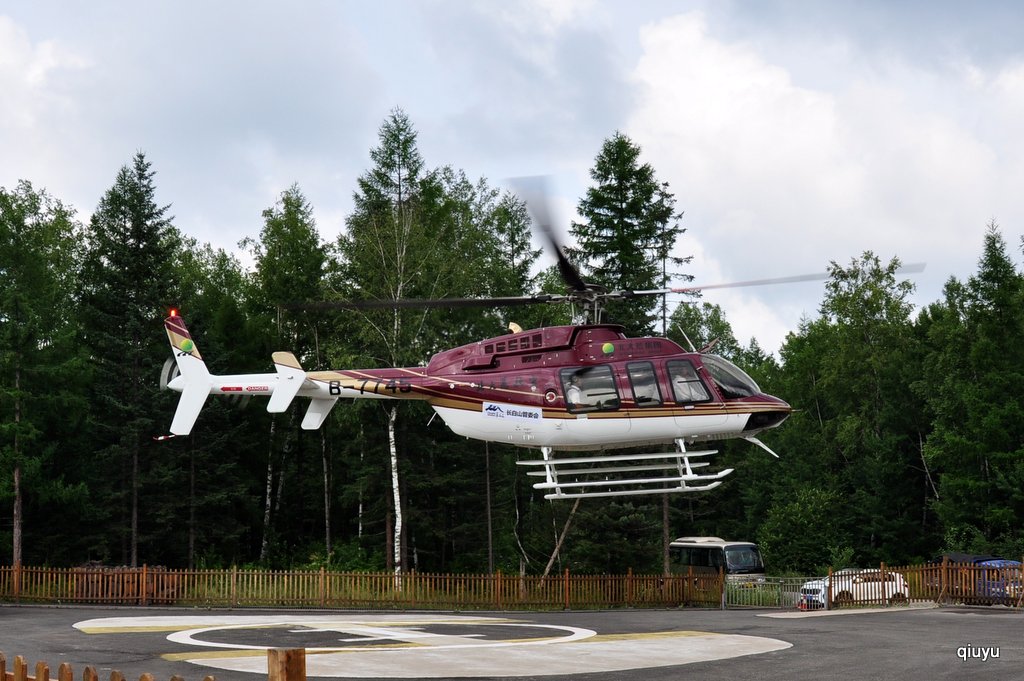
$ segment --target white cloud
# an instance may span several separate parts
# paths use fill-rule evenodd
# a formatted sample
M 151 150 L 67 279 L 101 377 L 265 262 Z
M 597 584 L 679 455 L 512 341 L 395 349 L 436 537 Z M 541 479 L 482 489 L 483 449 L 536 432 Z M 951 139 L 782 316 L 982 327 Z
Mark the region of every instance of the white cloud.
M 439 0 L 423 3 L 306 3 L 287 8 L 268 0 L 128 4 L 99 0 L 86 4 L 14 3 L 0 21 L 0 186 L 26 178 L 87 214 L 135 151 L 144 150 L 157 172 L 158 202 L 171 203 L 177 226 L 188 234 L 231 250 L 241 237 L 259 235 L 261 212 L 294 182 L 313 204 L 322 236 L 334 238 L 383 119 L 396 105 L 411 115 L 428 166 L 450 164 L 497 186 L 517 175 L 554 173 L 554 213 L 565 233 L 602 142 L 619 129 L 639 144 L 661 180 L 669 182 L 684 215 L 681 255 L 696 254 L 691 271 L 703 283 L 823 271 L 830 260 L 847 263 L 864 250 L 930 264 L 918 281 L 921 302 L 936 300 L 948 275 L 967 276 L 975 270 L 986 222 L 995 217 L 1014 246 L 1024 225 L 1024 55 L 1010 30 L 1022 13 L 1011 4 L 964 13 L 959 7 L 875 2 L 812 6 L 783 1 L 740 5 L 702 0 L 632 3 L 528 0 L 483 4 Z M 739 339 L 755 336 L 772 351 L 804 315 L 815 315 L 823 289 L 818 283 L 784 287 L 709 292 L 707 300 L 724 305 Z
M 9 159 L 17 159 L 21 174 L 15 177 L 0 175 L 0 185 L 12 185 L 19 179 L 31 179 L 30 171 L 40 171 L 61 157 L 63 145 L 74 133 L 79 112 L 74 95 L 73 79 L 91 66 L 88 58 L 53 40 L 33 41 L 25 29 L 6 16 L 0 16 L 0 103 L 0 148 Z
M 980 236 L 994 206 L 1001 202 L 1016 219 L 1024 216 L 1020 197 L 1007 204 L 1003 175 L 1016 174 L 1017 158 L 1001 154 L 995 145 L 1011 118 L 1002 119 L 999 130 L 982 131 L 970 123 L 989 106 L 978 100 L 964 112 L 959 95 L 967 96 L 978 77 L 956 79 L 950 71 L 939 74 L 890 59 L 851 67 L 836 87 L 798 85 L 785 65 L 773 63 L 750 42 L 717 40 L 700 12 L 666 18 L 641 30 L 642 55 L 633 74 L 641 93 L 627 127 L 663 180 L 669 181 L 685 214 L 689 251 L 696 240 L 714 267 L 696 263 L 695 269 L 720 273 L 727 281 L 821 271 L 831 259 L 844 264 L 869 249 L 885 260 L 896 255 L 905 262 L 930 261 L 930 269 L 944 277 L 973 266 Z M 795 330 L 799 313 L 814 315 L 821 288 L 816 287 L 811 306 L 806 293 L 763 289 L 734 295 L 736 310 L 727 310 L 735 328 L 743 327 L 738 314 L 763 315 L 758 340 L 771 351 L 782 341 L 781 329 Z M 1013 107 L 1017 90 L 1014 70 L 993 80 L 981 79 L 984 90 Z M 937 298 L 940 282 L 931 282 L 932 299 Z

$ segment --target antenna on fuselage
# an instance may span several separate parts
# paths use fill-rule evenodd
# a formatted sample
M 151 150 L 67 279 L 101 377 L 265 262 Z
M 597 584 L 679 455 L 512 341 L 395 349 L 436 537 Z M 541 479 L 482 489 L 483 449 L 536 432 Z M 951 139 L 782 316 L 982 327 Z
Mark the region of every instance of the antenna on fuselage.
M 683 337 L 686 341 L 690 348 L 691 352 L 697 353 L 697 351 L 694 345 L 691 340 L 680 325 L 677 324 L 676 327 L 679 332 Z

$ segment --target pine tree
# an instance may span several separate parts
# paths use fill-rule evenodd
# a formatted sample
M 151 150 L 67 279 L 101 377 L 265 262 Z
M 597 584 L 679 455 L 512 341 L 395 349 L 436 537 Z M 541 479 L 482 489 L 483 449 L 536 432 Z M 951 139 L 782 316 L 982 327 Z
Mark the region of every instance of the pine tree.
M 74 342 L 73 297 L 78 274 L 80 229 L 69 208 L 23 181 L 12 192 L 0 187 L 0 414 L 0 470 L 10 471 L 10 489 L 13 500 L 12 535 L 12 564 L 23 562 L 23 529 L 26 489 L 36 490 L 37 503 L 47 501 L 45 493 L 58 493 L 62 486 L 57 459 L 68 456 L 67 448 L 73 445 L 74 415 L 83 405 L 72 390 L 80 384 L 82 354 Z
M 101 503 L 116 503 L 120 508 L 105 507 L 108 515 L 98 526 L 116 534 L 99 542 L 120 541 L 120 560 L 134 566 L 138 563 L 140 537 L 147 528 L 140 527 L 141 493 L 150 463 L 160 464 L 162 452 L 154 446 L 152 435 L 165 432 L 170 396 L 160 396 L 156 380 L 167 351 L 165 338 L 159 331 L 160 320 L 176 302 L 178 288 L 174 265 L 179 238 L 168 214 L 169 207 L 156 204 L 155 172 L 143 152 L 138 152 L 130 165 L 121 168 L 112 187 L 104 194 L 88 225 L 82 283 L 82 334 L 94 368 L 90 423 L 101 470 L 94 469 L 98 490 L 103 490 L 103 480 L 118 481 L 108 494 L 97 494 Z
M 161 443 L 160 454 L 168 484 L 149 490 L 148 497 L 166 530 L 161 534 L 166 553 L 154 555 L 156 547 L 151 547 L 147 558 L 167 565 L 193 567 L 204 565 L 211 567 L 248 563 L 255 555 L 247 541 L 256 536 L 262 514 L 259 505 L 263 477 L 262 461 L 250 453 L 264 451 L 265 401 L 248 402 L 246 397 L 210 396 L 191 434 Z M 200 347 L 204 358 L 212 374 L 249 372 L 266 352 L 264 339 L 251 328 L 246 313 L 250 285 L 238 259 L 221 250 L 185 239 L 175 279 L 189 284 L 181 289 L 178 305 Z M 165 422 L 171 420 L 172 405 L 165 414 Z M 265 322 L 261 330 L 270 328 Z
M 1017 519 L 1024 510 L 1024 446 L 1024 429 L 1020 417 L 1024 404 L 1024 278 L 1011 261 L 997 225 L 989 224 L 977 273 L 963 286 L 954 281 L 947 284 L 945 305 L 931 308 L 930 348 L 925 392 L 936 424 L 926 443 L 925 452 L 939 479 L 934 505 L 943 527 L 947 549 L 1020 555 L 1024 550 Z
M 675 213 L 675 196 L 669 192 L 667 183 L 659 183 L 651 166 L 640 162 L 641 148 L 620 132 L 616 132 L 603 146 L 589 174 L 594 182 L 578 205 L 578 211 L 585 222 L 573 223 L 572 232 L 578 243 L 572 254 L 584 264 L 588 281 L 613 290 L 650 290 L 666 287 L 670 274 L 668 264 L 679 266 L 689 259 L 671 256 L 676 240 L 685 231 L 677 225 L 682 213 Z M 607 306 L 607 319 L 624 325 L 629 333 L 639 335 L 650 334 L 655 327 L 657 298 L 647 297 L 612 303 Z

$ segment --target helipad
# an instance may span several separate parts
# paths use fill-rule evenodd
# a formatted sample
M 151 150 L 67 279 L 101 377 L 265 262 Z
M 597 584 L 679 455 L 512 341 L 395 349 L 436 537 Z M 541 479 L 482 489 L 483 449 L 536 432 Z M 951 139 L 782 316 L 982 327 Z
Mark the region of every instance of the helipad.
M 335 615 L 314 614 L 308 615 L 178 615 L 135 617 L 107 617 L 77 622 L 75 628 L 90 634 L 166 632 L 166 640 L 174 650 L 161 656 L 166 660 L 181 661 L 216 669 L 266 675 L 266 650 L 270 647 L 301 647 L 307 650 L 306 664 L 308 676 L 344 678 L 420 678 L 550 676 L 619 671 L 641 668 L 665 667 L 766 653 L 791 647 L 789 643 L 775 638 L 685 630 L 604 634 L 590 628 L 523 621 L 511 618 L 450 615 Z

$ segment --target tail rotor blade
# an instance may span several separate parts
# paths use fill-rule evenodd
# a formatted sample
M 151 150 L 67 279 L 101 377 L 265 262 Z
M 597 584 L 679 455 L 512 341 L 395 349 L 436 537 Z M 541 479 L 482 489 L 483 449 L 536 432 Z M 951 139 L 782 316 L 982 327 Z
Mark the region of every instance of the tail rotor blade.
M 166 390 L 170 382 L 180 374 L 180 371 L 173 357 L 168 357 L 163 364 L 160 374 L 159 380 L 160 390 Z

